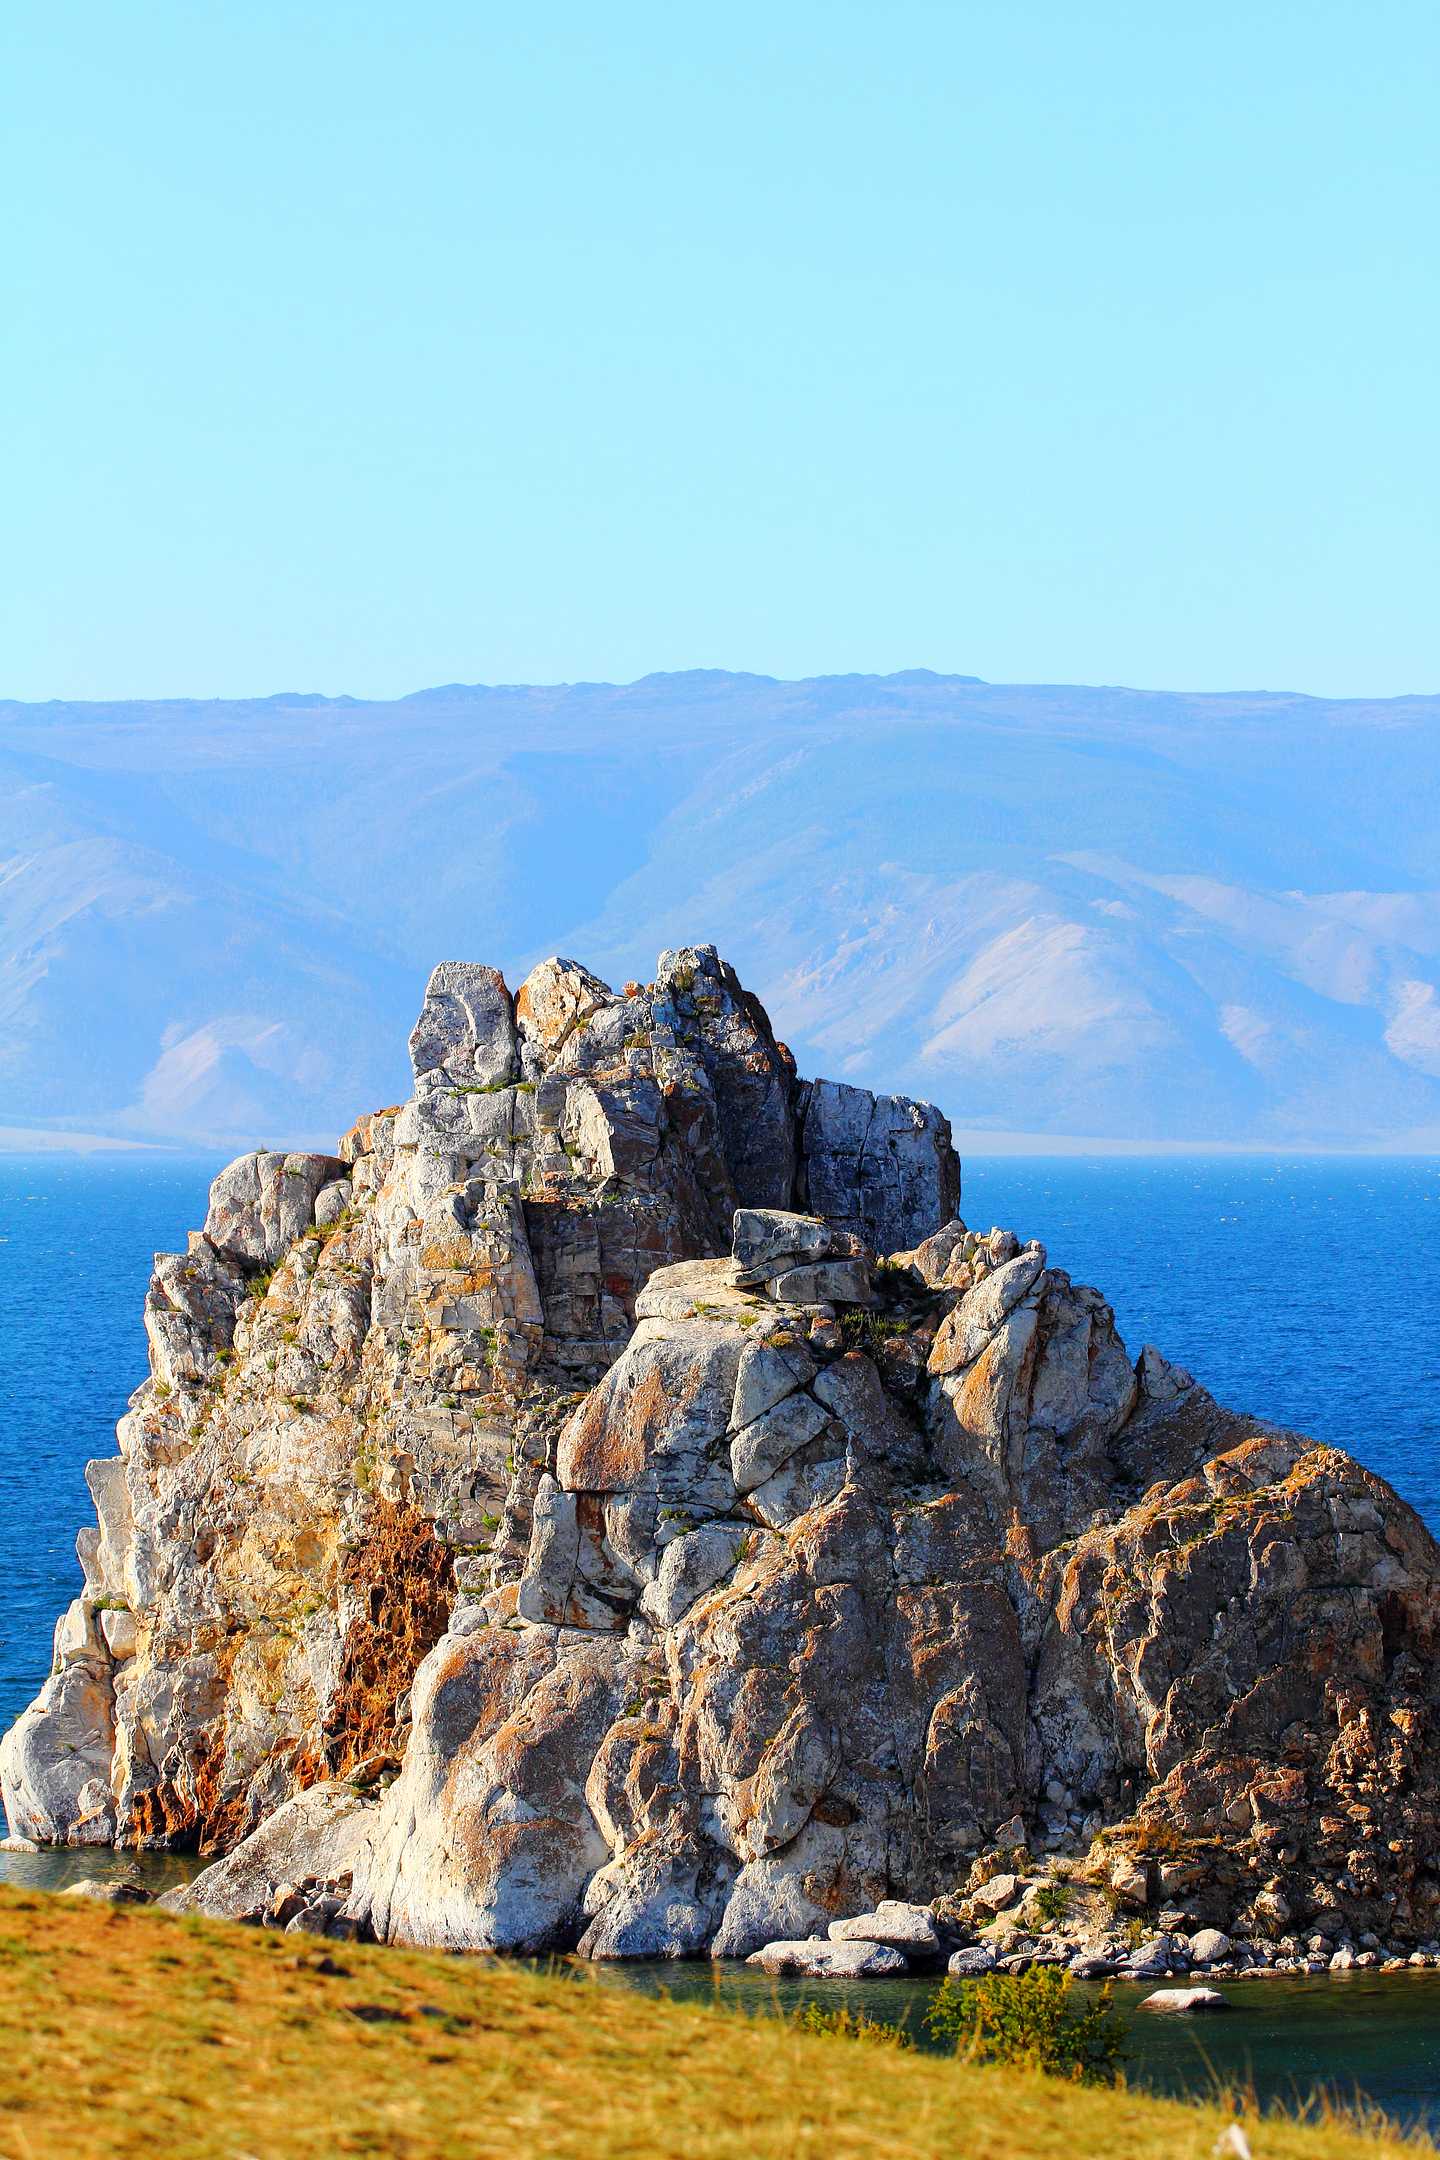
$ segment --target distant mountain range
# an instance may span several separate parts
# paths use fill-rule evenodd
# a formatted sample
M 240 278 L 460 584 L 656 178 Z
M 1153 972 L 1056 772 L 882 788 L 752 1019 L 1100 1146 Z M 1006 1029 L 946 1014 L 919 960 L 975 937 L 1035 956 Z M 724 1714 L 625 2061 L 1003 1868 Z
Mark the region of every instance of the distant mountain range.
M 290 695 L 247 701 L 0 705 L 0 1125 L 238 1146 L 328 1140 L 361 1102 L 398 1101 L 408 1084 L 398 1057 L 432 963 L 448 956 L 493 960 L 515 981 L 538 956 L 574 950 L 618 980 L 648 977 L 663 945 L 715 941 L 762 996 L 804 1070 L 932 1096 L 963 1131 L 1207 1144 L 1440 1148 L 1440 697 L 1334 702 L 1292 695 L 1188 695 L 1056 686 L 1000 686 L 924 672 L 797 681 L 697 671 L 614 686 L 437 688 L 389 703 Z

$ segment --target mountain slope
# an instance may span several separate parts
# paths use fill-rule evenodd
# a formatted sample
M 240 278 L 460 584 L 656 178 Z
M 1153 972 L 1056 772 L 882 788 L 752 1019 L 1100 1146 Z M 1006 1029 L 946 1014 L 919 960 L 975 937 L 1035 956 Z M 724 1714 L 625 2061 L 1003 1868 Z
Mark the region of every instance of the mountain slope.
M 439 689 L 387 704 L 291 696 L 244 702 L 0 706 L 0 1122 L 237 1142 L 323 1138 L 362 1100 L 391 1101 L 403 1088 L 394 1048 L 434 952 L 505 954 L 513 980 L 544 952 L 581 948 L 620 981 L 660 947 L 700 936 L 723 944 L 769 1003 L 791 1017 L 801 1063 L 944 1098 L 965 1127 L 1160 1140 L 1368 1146 L 1431 1145 L 1440 1133 L 1440 698 L 1338 703 L 1290 696 L 1198 696 L 984 683 L 917 673 L 797 682 L 703 672 L 613 685 Z

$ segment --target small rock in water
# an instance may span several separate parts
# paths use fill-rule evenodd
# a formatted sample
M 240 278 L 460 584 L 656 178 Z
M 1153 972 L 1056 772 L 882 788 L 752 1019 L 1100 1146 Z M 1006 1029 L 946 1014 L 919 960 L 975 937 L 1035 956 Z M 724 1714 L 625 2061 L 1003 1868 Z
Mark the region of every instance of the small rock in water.
M 899 1951 L 880 1943 L 859 1941 L 832 1942 L 819 1937 L 805 1940 L 775 1942 L 750 1955 L 745 1962 L 773 1974 L 817 1978 L 859 1979 L 896 1976 L 907 1972 L 906 1960 Z
M 1158 1989 L 1147 1996 L 1138 2007 L 1142 2010 L 1149 2010 L 1180 2014 L 1190 2014 L 1228 2010 L 1231 2006 L 1221 1991 L 1197 1985 L 1196 1987 Z
M 114 1904 L 147 1904 L 152 1901 L 151 1894 L 140 1883 L 128 1877 L 110 1878 L 86 1877 L 66 1886 L 60 1894 Z
M 954 1977 L 972 1977 L 992 1971 L 997 1963 L 997 1953 L 991 1945 L 980 1944 L 963 1948 L 954 1952 L 948 1962 L 948 1973 Z

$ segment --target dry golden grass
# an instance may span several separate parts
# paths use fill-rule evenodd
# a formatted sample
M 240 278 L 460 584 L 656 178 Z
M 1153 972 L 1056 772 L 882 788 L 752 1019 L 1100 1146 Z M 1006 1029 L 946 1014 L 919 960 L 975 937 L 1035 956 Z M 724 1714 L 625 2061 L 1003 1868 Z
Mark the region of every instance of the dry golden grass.
M 653 2000 L 579 1977 L 475 1959 L 339 1945 L 34 1893 L 0 1891 L 0 2148 L 8 2160 L 332 2160 L 335 2155 L 385 2155 L 387 2160 L 623 2160 L 685 2154 L 688 2160 L 904 2160 L 933 2155 L 1008 2160 L 1208 2160 L 1228 2117 L 1219 2109 L 1083 2089 L 997 2069 L 982 2070 L 851 2039 L 806 2035 L 779 2022 Z M 1255 2160 L 1343 2160 L 1378 2150 L 1350 2125 L 1251 2120 L 1247 2127 Z

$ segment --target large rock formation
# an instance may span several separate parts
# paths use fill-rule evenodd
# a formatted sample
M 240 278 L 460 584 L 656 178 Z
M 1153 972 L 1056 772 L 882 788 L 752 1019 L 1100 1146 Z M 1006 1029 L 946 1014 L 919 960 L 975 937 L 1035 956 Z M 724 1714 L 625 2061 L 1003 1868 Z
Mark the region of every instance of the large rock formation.
M 493 969 L 449 963 L 436 970 L 412 1039 L 414 1095 L 354 1127 L 335 1157 L 251 1155 L 222 1173 L 187 1255 L 158 1259 L 146 1310 L 153 1373 L 119 1426 L 120 1459 L 90 1467 L 98 1526 L 80 1536 L 85 1587 L 57 1628 L 55 1672 L 0 1748 L 11 1829 L 39 1840 L 194 1844 L 231 1855 L 187 1894 L 190 1903 L 435 1943 L 625 1956 L 746 1955 L 906 1899 L 990 1917 L 1003 1854 L 1082 1854 L 1119 1898 L 1189 1895 L 1197 1918 L 1272 1933 L 1327 1912 L 1413 1940 L 1440 1926 L 1440 1674 L 1435 1641 L 1440 1550 L 1392 1491 L 1342 1455 L 1226 1412 L 1151 1348 L 1131 1364 L 1106 1303 L 1009 1231 L 967 1232 L 947 1125 L 932 1107 L 796 1077 L 763 1012 L 709 947 L 662 955 L 654 984 L 617 994 L 572 962 L 544 962 L 512 997 Z

